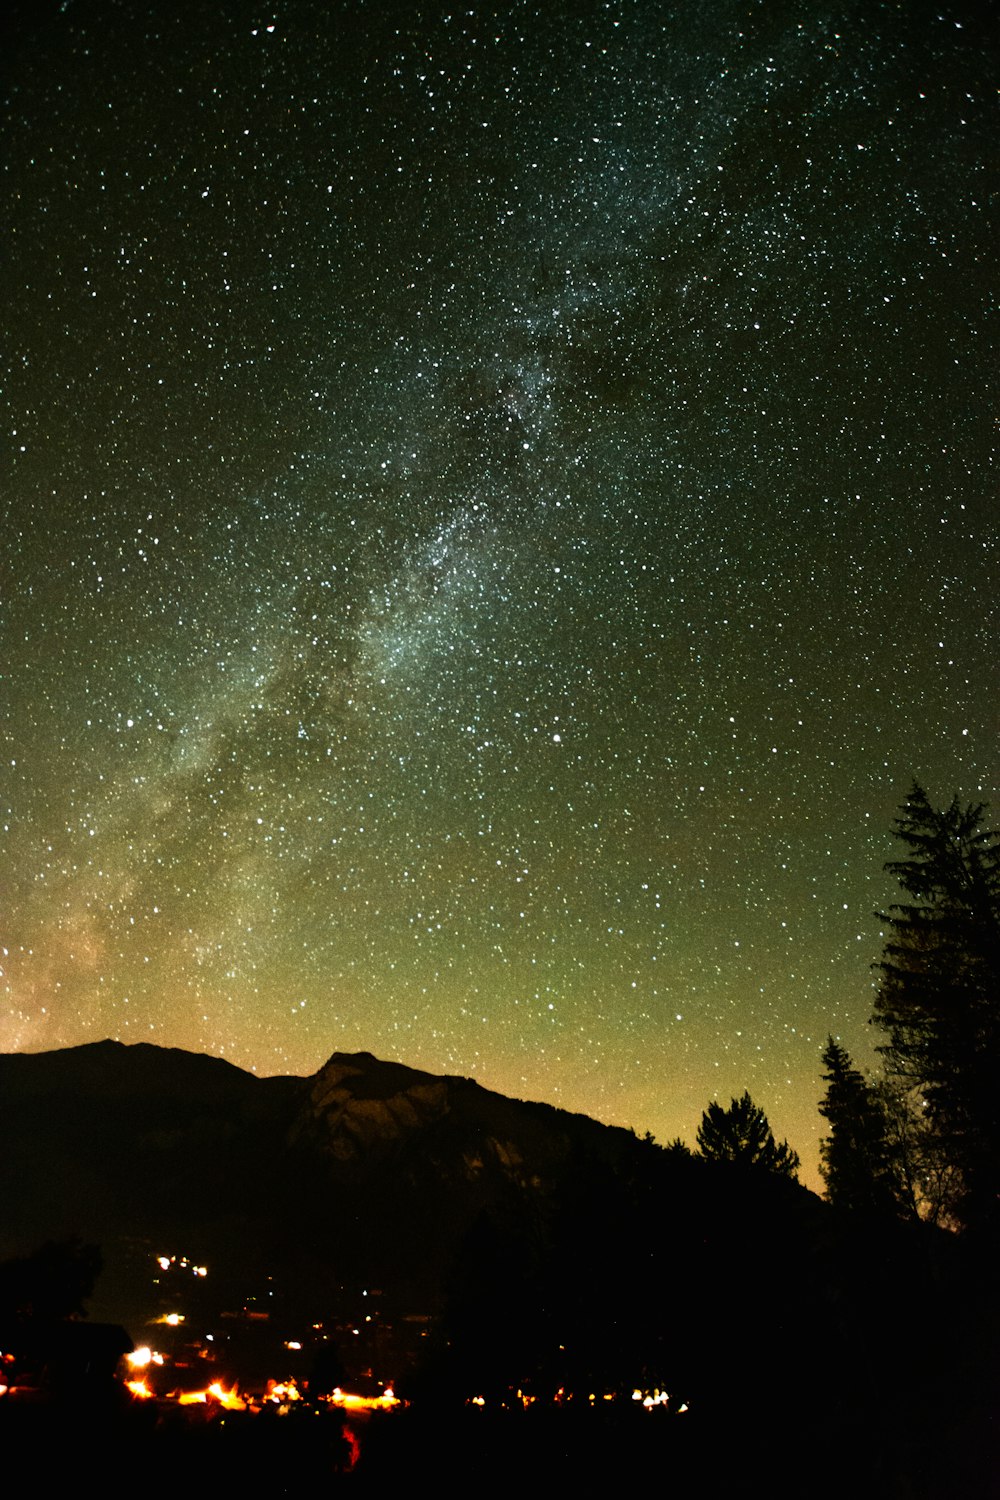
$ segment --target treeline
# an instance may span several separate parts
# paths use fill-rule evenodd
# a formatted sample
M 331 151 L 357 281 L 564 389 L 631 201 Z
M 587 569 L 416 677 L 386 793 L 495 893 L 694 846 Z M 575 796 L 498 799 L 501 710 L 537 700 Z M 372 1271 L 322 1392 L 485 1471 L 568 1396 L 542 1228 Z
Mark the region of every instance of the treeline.
M 995 1358 L 1000 1322 L 995 1286 L 999 1090 L 1000 836 L 986 829 L 982 806 L 935 808 L 915 785 L 895 822 L 904 857 L 890 864 L 905 898 L 885 914 L 886 937 L 872 1022 L 880 1032 L 881 1073 L 867 1078 L 832 1037 L 823 1052 L 827 1135 L 821 1146 L 827 1205 L 797 1183 L 799 1159 L 748 1094 L 704 1110 L 693 1150 L 677 1139 L 661 1150 L 649 1135 L 614 1168 L 586 1154 L 568 1164 L 558 1188 L 525 1215 L 523 1201 L 485 1217 L 461 1247 L 445 1301 L 438 1355 L 423 1372 L 436 1393 L 478 1391 L 488 1404 L 561 1394 L 585 1402 L 596 1393 L 668 1391 L 664 1471 L 692 1490 L 710 1472 L 719 1488 L 757 1478 L 770 1494 L 875 1494 L 919 1500 L 1000 1493 L 1000 1461 L 993 1420 L 1000 1391 Z M 893 1308 L 919 1309 L 919 1316 L 895 1317 Z M 876 1339 L 890 1318 L 892 1339 Z
M 888 927 L 872 1021 L 881 1034 L 882 1070 L 866 1078 L 840 1042 L 831 1035 L 821 1056 L 826 1093 L 819 1106 L 830 1130 L 821 1143 L 821 1167 L 828 1201 L 843 1209 L 995 1234 L 1000 1228 L 1000 832 L 985 828 L 985 804 L 961 805 L 957 797 L 943 810 L 934 809 L 922 787 L 915 783 L 895 822 L 894 833 L 905 848 L 904 857 L 886 863 L 907 899 L 878 914 Z M 745 1094 L 726 1109 L 714 1102 L 706 1109 L 697 1133 L 697 1156 L 795 1177 L 800 1160 L 786 1142 L 776 1143 L 763 1111 Z M 666 1149 L 679 1155 L 693 1154 L 679 1138 Z
M 1000 1228 L 1000 833 L 985 828 L 985 805 L 961 806 L 957 798 L 944 810 L 936 810 L 916 783 L 894 824 L 905 857 L 887 863 L 907 898 L 881 915 L 889 930 L 879 968 L 880 979 L 872 1021 L 881 1034 L 882 1076 L 865 1078 L 842 1045 L 831 1037 L 823 1054 L 826 1094 L 819 1107 L 830 1128 L 820 1150 L 828 1200 L 849 1209 L 923 1219 L 948 1227 L 994 1233 Z

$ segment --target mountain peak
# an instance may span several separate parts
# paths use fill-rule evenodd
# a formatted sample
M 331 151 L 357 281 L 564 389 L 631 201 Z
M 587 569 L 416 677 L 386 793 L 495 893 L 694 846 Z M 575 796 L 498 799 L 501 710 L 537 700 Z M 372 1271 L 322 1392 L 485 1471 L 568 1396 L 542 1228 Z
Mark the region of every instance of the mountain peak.
M 351 1054 L 335 1053 L 312 1079 L 308 1101 L 294 1132 L 296 1139 L 309 1141 L 342 1162 L 349 1162 L 433 1122 L 448 1112 L 451 1081 L 392 1061 L 381 1061 L 368 1052 Z

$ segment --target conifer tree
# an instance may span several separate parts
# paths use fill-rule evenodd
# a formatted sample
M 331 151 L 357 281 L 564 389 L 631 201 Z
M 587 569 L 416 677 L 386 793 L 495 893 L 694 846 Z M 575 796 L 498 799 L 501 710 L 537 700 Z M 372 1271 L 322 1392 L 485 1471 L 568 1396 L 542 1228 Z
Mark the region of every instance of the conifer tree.
M 961 806 L 957 798 L 943 811 L 934 810 L 921 786 L 915 783 L 893 830 L 908 850 L 904 858 L 886 864 L 910 899 L 881 915 L 892 929 L 879 968 L 882 977 L 872 1019 L 887 1037 L 881 1048 L 890 1073 L 921 1098 L 940 1156 L 960 1176 L 961 1188 L 955 1211 L 961 1223 L 1000 1226 L 1000 857 L 1000 834 L 984 828 L 984 805 Z
M 821 1169 L 829 1202 L 861 1212 L 894 1214 L 913 1212 L 913 1198 L 907 1191 L 901 1160 L 893 1149 L 892 1124 L 879 1089 L 869 1084 L 854 1066 L 846 1049 L 831 1036 L 823 1053 L 827 1092 L 818 1109 L 828 1122 L 831 1133 L 820 1142 Z
M 733 1099 L 729 1108 L 725 1109 L 716 1101 L 711 1102 L 704 1113 L 697 1132 L 697 1142 L 700 1155 L 708 1160 L 729 1162 L 745 1166 L 758 1167 L 776 1174 L 796 1178 L 800 1159 L 787 1142 L 776 1143 L 764 1111 L 754 1104 L 747 1091 L 739 1099 Z

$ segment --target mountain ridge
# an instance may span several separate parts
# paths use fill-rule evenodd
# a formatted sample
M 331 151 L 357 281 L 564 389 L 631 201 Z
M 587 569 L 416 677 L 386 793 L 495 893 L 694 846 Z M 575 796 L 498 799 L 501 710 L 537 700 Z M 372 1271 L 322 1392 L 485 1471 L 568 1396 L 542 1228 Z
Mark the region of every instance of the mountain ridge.
M 435 1305 L 462 1239 L 481 1216 L 531 1217 L 551 1197 L 576 1160 L 586 1158 L 616 1172 L 642 1145 L 631 1132 L 540 1102 L 514 1100 L 458 1075 L 436 1075 L 364 1052 L 335 1052 L 313 1075 L 260 1077 L 213 1055 L 111 1039 L 48 1052 L 0 1054 L 0 1113 L 5 1125 L 6 1149 L 0 1156 L 0 1257 L 24 1253 L 45 1240 L 76 1236 L 101 1244 L 114 1282 L 120 1246 L 137 1242 L 187 1247 L 201 1259 L 214 1259 L 249 1281 L 278 1266 L 282 1276 L 321 1282 L 332 1266 L 340 1279 L 377 1279 L 417 1305 Z

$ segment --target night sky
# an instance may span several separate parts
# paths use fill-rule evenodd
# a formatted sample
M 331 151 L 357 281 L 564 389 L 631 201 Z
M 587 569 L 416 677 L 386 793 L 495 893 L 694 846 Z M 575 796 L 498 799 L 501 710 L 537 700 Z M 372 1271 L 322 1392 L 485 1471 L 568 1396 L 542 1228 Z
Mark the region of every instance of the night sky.
M 998 798 L 997 533 L 994 406 L 998 53 L 983 6 L 735 0 L 433 6 L 414 3 L 161 4 L 71 0 L 20 7 L 4 47 L 3 545 L 0 554 L 0 1048 L 37 1050 L 112 1037 L 210 1051 L 261 1073 L 312 1073 L 335 1050 L 361 1050 L 689 1140 L 708 1099 L 750 1091 L 815 1176 L 821 1046 L 831 1030 L 869 1064 L 871 1007 L 893 813 L 916 776 L 935 802 Z

